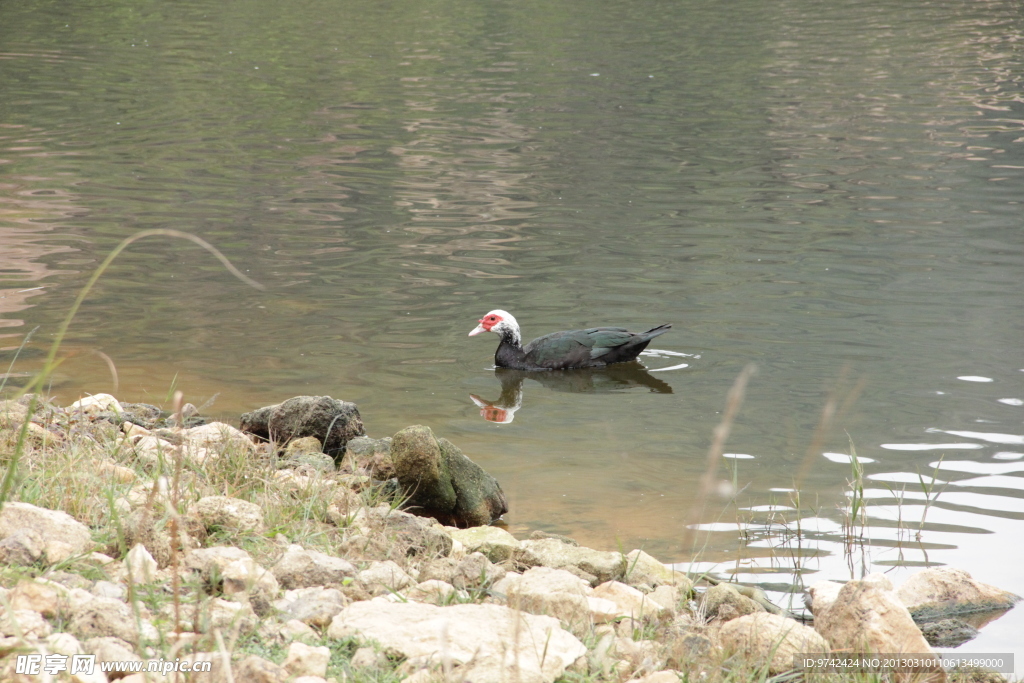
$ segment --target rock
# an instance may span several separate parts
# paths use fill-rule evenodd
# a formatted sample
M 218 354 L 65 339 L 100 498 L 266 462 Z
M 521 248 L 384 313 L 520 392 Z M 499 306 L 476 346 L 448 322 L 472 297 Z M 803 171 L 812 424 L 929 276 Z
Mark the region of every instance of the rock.
M 139 583 L 149 583 L 154 581 L 158 567 L 157 562 L 142 543 L 136 543 L 128 553 L 125 560 L 125 566 L 134 582 Z
M 151 466 L 166 465 L 173 462 L 178 452 L 177 447 L 172 443 L 151 434 L 141 434 L 136 430 L 132 430 L 132 434 L 127 437 L 125 442 L 131 449 L 138 460 Z
M 8 599 L 13 610 L 28 610 L 37 612 L 47 618 L 63 617 L 69 612 L 70 604 L 68 598 L 68 589 L 61 585 L 45 579 L 22 580 L 9 594 Z
M 308 454 L 322 454 L 322 444 L 320 440 L 312 436 L 295 438 L 287 444 L 282 458 L 291 459 Z M 332 470 L 333 468 L 333 460 L 332 462 Z
M 1011 608 L 1021 597 L 975 580 L 967 571 L 950 567 L 937 567 L 925 569 L 914 574 L 901 585 L 896 594 L 916 620 L 933 620 L 965 613 Z
M 107 597 L 117 599 L 123 601 L 127 598 L 127 590 L 126 586 L 108 581 L 102 580 L 98 580 L 89 591 L 94 595 L 100 597 Z
M 503 578 L 506 574 L 506 570 L 490 561 L 482 554 L 477 551 L 468 555 L 458 562 L 452 574 L 451 582 L 456 588 L 465 589 L 474 589 L 487 588 Z
M 526 566 L 544 566 L 564 569 L 575 568 L 594 576 L 597 583 L 622 579 L 626 569 L 626 559 L 621 553 L 601 551 L 567 544 L 555 539 L 523 540 L 519 549 L 513 554 L 513 559 L 516 563 Z
M 666 666 L 659 643 L 649 640 L 635 640 L 631 637 L 620 637 L 615 640 L 613 651 L 616 655 L 628 661 L 632 670 L 637 673 L 654 672 Z
M 122 417 L 125 423 L 137 425 L 147 429 L 152 429 L 160 425 L 160 420 L 166 416 L 163 410 L 153 405 L 142 403 L 121 403 L 122 411 Z
M 744 660 L 757 666 L 767 662 L 770 675 L 777 675 L 793 669 L 795 655 L 803 653 L 817 654 L 830 652 L 829 643 L 812 628 L 803 625 L 794 620 L 765 612 L 759 612 L 735 618 L 724 624 L 719 632 L 719 641 L 727 653 L 740 653 Z
M 666 619 L 670 614 L 670 610 L 656 602 L 638 590 L 621 582 L 609 581 L 595 587 L 592 593 L 594 597 L 612 601 L 616 605 L 619 616 L 631 618 L 637 621 Z
M 330 657 L 330 649 L 324 646 L 314 647 L 298 642 L 292 642 L 288 648 L 286 659 L 283 664 L 284 669 L 292 676 L 325 676 Z
M 294 439 L 311 436 L 321 440 L 324 452 L 338 460 L 344 452 L 348 440 L 365 434 L 357 406 L 353 403 L 337 400 L 327 396 L 299 396 L 287 400 L 280 404 L 266 407 L 241 415 L 241 430 L 281 445 L 287 444 Z
M 540 615 L 547 615 L 557 618 L 575 633 L 584 633 L 591 625 L 591 606 L 588 600 L 592 590 L 586 582 L 567 571 L 545 567 L 534 567 L 522 574 L 509 573 L 492 587 L 492 592 L 505 596 L 507 605 L 512 608 Z
M 678 683 L 686 678 L 680 671 L 672 670 L 662 670 L 647 675 L 640 678 L 632 679 L 627 683 Z
M 359 436 L 349 440 L 346 446 L 344 462 L 352 471 L 365 471 L 373 478 L 381 481 L 389 479 L 396 475 L 390 453 L 392 439 L 388 437 L 380 439 L 374 439 L 364 436 Z
M 387 663 L 387 658 L 385 654 L 377 651 L 371 647 L 360 647 L 355 651 L 350 662 L 351 667 L 356 668 L 383 668 Z
M 297 619 L 290 619 L 280 626 L 280 634 L 288 641 L 300 641 L 309 643 L 320 640 L 319 634 L 308 625 Z M 323 626 L 328 625 L 333 613 L 323 624 Z M 339 613 L 341 608 L 338 608 Z
M 449 583 L 453 583 L 457 568 L 461 562 L 452 557 L 438 557 L 423 563 L 420 567 L 419 579 L 422 581 L 431 580 L 440 580 Z
M 932 621 L 919 624 L 923 636 L 932 647 L 947 648 L 956 648 L 978 636 L 980 632 L 977 628 L 959 619 L 950 618 L 937 621 Z
M 228 453 L 255 454 L 255 446 L 251 439 L 242 431 L 228 424 L 220 422 L 212 422 L 184 430 L 181 435 L 193 460 L 197 462 L 204 462 L 209 456 L 209 452 L 218 455 Z
M 837 598 L 844 584 L 835 582 L 822 580 L 815 583 L 808 588 L 807 593 L 809 600 L 805 599 L 807 606 L 815 616 L 822 613 L 832 606 Z
M 108 460 L 93 460 L 91 463 L 95 471 L 103 478 L 108 479 L 122 483 L 133 483 L 138 478 L 134 470 L 111 462 Z
M 42 534 L 33 529 L 23 528 L 15 531 L 10 535 L 0 541 L 0 564 L 8 565 L 31 566 L 43 558 L 46 547 L 45 541 Z
M 580 641 L 560 627 L 557 621 L 550 617 L 527 614 L 493 604 L 466 604 L 443 607 L 418 603 L 392 603 L 382 599 L 353 603 L 333 619 L 327 637 L 338 639 L 354 636 L 378 642 L 386 650 L 400 652 L 414 667 L 440 662 L 442 655 L 458 667 L 459 680 L 468 679 L 476 683 L 507 683 L 511 670 L 520 683 L 551 683 L 587 651 Z
M 515 551 L 521 546 L 520 542 L 506 530 L 492 526 L 477 526 L 468 529 L 447 528 L 446 530 L 452 538 L 461 542 L 468 552 L 482 552 L 491 562 L 501 563 L 510 559 Z
M 169 565 L 176 548 L 179 553 L 185 553 L 196 544 L 186 529 L 186 524 L 177 524 L 175 540 L 170 533 L 172 526 L 165 513 L 157 515 L 157 511 L 144 506 L 130 512 L 123 522 L 126 541 L 131 547 L 141 543 L 162 568 Z M 163 497 L 158 495 L 157 501 Z
M 487 525 L 509 510 L 499 483 L 446 439 L 436 439 L 429 427 L 417 425 L 405 428 L 394 436 L 391 446 L 391 456 L 399 486 L 406 500 L 406 508 L 421 516 L 431 517 L 448 526 L 467 527 Z
M 261 507 L 253 503 L 239 499 L 226 496 L 208 496 L 201 499 L 192 506 L 191 512 L 198 517 L 208 530 L 219 528 L 258 534 L 264 530 L 263 512 Z
M 677 637 L 672 639 L 668 645 L 668 663 L 679 668 L 686 668 L 688 663 L 696 659 L 704 658 L 718 646 L 705 634 L 689 631 L 685 631 Z
M 54 564 L 76 555 L 83 555 L 90 551 L 94 545 L 88 527 L 64 512 L 46 509 L 22 502 L 6 502 L 0 510 L 0 539 L 5 539 L 24 530 L 35 532 L 42 539 L 44 548 L 43 554 L 47 563 Z M 26 555 L 32 552 L 35 538 L 22 533 L 10 547 L 16 555 L 23 549 Z
M 250 605 L 219 598 L 214 598 L 204 602 L 195 623 L 195 630 L 200 633 L 212 633 L 218 629 L 229 634 L 237 627 L 241 633 L 247 633 L 253 631 L 258 624 L 258 620 Z
M 626 555 L 626 572 L 624 581 L 630 585 L 645 584 L 654 588 L 663 585 L 672 585 L 687 593 L 692 590 L 692 582 L 685 573 L 671 568 L 667 566 L 640 549 L 635 549 Z
M 31 610 L 2 610 L 0 614 L 0 636 L 8 636 L 45 638 L 51 634 L 51 629 L 50 625 L 39 612 Z
M 441 525 L 435 520 L 414 515 L 384 505 L 372 508 L 361 508 L 353 515 L 347 517 L 349 525 L 363 530 L 367 533 L 378 532 L 386 536 L 390 544 L 404 555 L 426 557 L 447 556 L 451 551 L 453 541 L 451 537 Z
M 271 570 L 283 588 L 288 589 L 312 586 L 324 586 L 332 584 L 341 584 L 345 579 L 354 577 L 356 573 L 355 567 L 348 561 L 313 550 L 308 550 L 292 543 Z
M 248 683 L 285 683 L 289 678 L 289 672 L 283 668 L 267 660 L 255 655 L 249 655 L 234 668 L 234 679 Z
M 285 593 L 282 599 L 275 601 L 274 607 L 283 614 L 286 619 L 299 621 L 304 624 L 319 627 L 324 627 L 328 625 L 333 617 L 344 609 L 351 601 L 337 589 L 317 586 L 290 590 Z
M 111 636 L 133 644 L 138 642 L 140 633 L 135 616 L 128 605 L 118 600 L 111 598 L 94 597 L 74 613 L 69 623 L 70 631 L 84 639 Z
M 190 551 L 184 556 L 183 565 L 187 569 L 198 572 L 204 580 L 211 582 L 221 576 L 225 567 L 232 562 L 242 559 L 251 559 L 248 553 L 242 549 L 230 546 L 215 546 L 208 548 L 203 548 Z M 220 589 L 218 584 L 215 588 Z
M 688 591 L 684 593 L 678 586 L 663 584 L 649 594 L 650 598 L 659 604 L 664 606 L 671 613 L 675 613 L 678 609 L 681 601 L 688 595 Z
M 16 429 L 20 427 L 28 417 L 28 407 L 16 401 L 10 400 L 0 400 L 0 428 L 7 429 Z
M 334 472 L 336 468 L 335 459 L 322 452 L 322 446 L 319 440 L 314 437 L 304 437 L 291 441 L 286 448 L 281 460 L 276 464 L 280 468 L 292 468 L 295 476 L 315 476 L 319 474 Z
M 85 653 L 94 654 L 97 662 L 140 662 L 144 661 L 134 652 L 129 643 L 118 638 L 106 636 L 93 638 L 82 643 L 82 648 Z M 125 677 L 128 672 L 109 672 L 108 677 L 112 680 Z
M 70 405 L 67 412 L 89 415 L 93 415 L 102 412 L 112 412 L 120 414 L 124 411 L 121 405 L 112 395 L 102 393 L 84 397 L 76 401 Z
M 414 579 L 392 560 L 373 562 L 368 568 L 357 573 L 357 579 L 372 595 L 401 590 L 416 583 Z
M 468 594 L 448 583 L 435 579 L 421 582 L 403 592 L 407 599 L 419 602 L 430 602 L 436 604 L 445 604 L 457 599 L 468 600 Z
M 250 558 L 241 558 L 228 563 L 222 570 L 223 591 L 226 596 L 243 595 L 248 598 L 257 614 L 261 616 L 267 614 L 272 601 L 276 598 L 279 591 L 279 585 L 274 575 Z
M 706 618 L 710 619 L 716 617 L 723 621 L 727 621 L 740 616 L 764 611 L 763 607 L 753 600 L 743 595 L 734 587 L 726 583 L 721 583 L 709 588 L 702 597 L 701 604 Z
M 840 591 L 834 603 L 827 609 L 815 614 L 815 628 L 830 644 L 834 651 L 846 651 L 870 654 L 901 653 L 930 653 L 931 649 L 905 607 L 892 590 L 884 590 L 879 582 L 855 580 L 846 583 Z M 942 672 L 937 660 L 931 671 Z

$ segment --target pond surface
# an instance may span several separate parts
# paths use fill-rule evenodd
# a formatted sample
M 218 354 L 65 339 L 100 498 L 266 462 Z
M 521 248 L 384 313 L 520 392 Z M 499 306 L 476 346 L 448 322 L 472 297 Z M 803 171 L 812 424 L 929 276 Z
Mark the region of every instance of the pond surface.
M 114 389 L 110 359 L 121 400 L 163 403 L 174 386 L 207 414 L 235 422 L 239 413 L 304 393 L 356 401 L 371 437 L 422 422 L 453 441 L 500 480 L 512 506 L 506 524 L 517 535 L 541 528 L 605 549 L 634 549 L 766 586 L 782 603 L 800 585 L 886 570 L 896 584 L 917 567 L 947 564 L 1024 595 L 1024 297 L 1024 19 L 1016 2 L 777 1 L 773 2 L 468 2 L 24 2 L 0 4 L 0 344 L 5 368 L 28 332 L 38 328 L 14 366 L 9 387 L 33 370 L 81 286 L 118 241 L 144 228 L 182 229 L 207 239 L 268 291 L 248 288 L 192 243 L 155 237 L 135 244 L 115 262 L 72 323 L 53 391 L 62 401 Z M 638 369 L 515 378 L 493 371 L 494 336 L 466 337 L 482 314 L 497 307 L 516 314 L 526 339 L 563 329 L 612 324 L 639 330 L 671 322 Z M 749 363 L 756 364 L 703 509 L 696 507 L 709 449 L 732 383 Z M 1020 609 L 991 624 L 963 651 L 1020 653 Z M 853 448 L 864 464 L 867 512 L 854 543 L 843 542 Z

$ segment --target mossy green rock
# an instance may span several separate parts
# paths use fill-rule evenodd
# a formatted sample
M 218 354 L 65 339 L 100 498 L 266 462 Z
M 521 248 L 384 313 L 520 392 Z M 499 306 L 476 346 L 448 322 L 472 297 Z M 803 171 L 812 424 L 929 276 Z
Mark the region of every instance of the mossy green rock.
M 395 469 L 395 473 L 403 492 L 408 498 L 408 506 L 428 510 L 453 511 L 456 504 L 456 493 L 451 481 L 451 475 L 441 449 L 430 428 L 422 425 L 415 425 L 403 429 L 394 436 L 391 446 L 391 456 Z
M 507 511 L 507 504 L 500 486 L 494 478 L 464 455 L 455 445 L 445 439 L 436 439 L 428 426 L 416 425 L 402 430 L 395 435 L 391 444 L 391 457 L 399 485 L 406 499 L 405 509 L 421 516 L 433 517 L 443 524 L 465 528 L 489 524 Z

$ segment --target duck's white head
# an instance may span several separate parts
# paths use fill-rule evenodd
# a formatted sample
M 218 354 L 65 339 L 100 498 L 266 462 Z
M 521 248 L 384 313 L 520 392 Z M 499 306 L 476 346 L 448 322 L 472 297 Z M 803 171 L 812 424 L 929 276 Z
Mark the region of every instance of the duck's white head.
M 470 337 L 485 332 L 493 332 L 506 339 L 514 339 L 516 344 L 521 344 L 520 333 L 520 329 L 514 316 L 506 311 L 500 309 L 496 309 L 487 313 L 484 317 L 479 320 L 479 325 L 469 333 Z

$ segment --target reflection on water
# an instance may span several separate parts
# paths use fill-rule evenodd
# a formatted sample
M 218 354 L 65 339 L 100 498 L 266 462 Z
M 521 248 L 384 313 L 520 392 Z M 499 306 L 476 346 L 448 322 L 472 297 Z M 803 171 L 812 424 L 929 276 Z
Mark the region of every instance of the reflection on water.
M 653 376 L 643 364 L 638 362 L 627 362 L 596 368 L 535 372 L 501 368 L 495 369 L 495 376 L 500 380 L 501 392 L 498 399 L 489 401 L 472 393 L 469 398 L 481 409 L 480 414 L 485 420 L 505 424 L 512 422 L 516 411 L 523 406 L 523 382 L 530 378 L 548 390 L 573 393 L 616 392 L 640 387 L 644 387 L 655 393 L 671 394 L 673 390 L 668 383 Z
M 432 5 L 351 1 L 276 4 L 242 22 L 234 5 L 192 2 L 147 6 L 25 0 L 0 6 L 0 328 L 3 368 L 29 329 L 41 326 L 13 372 L 29 372 L 88 274 L 119 240 L 142 228 L 183 228 L 206 238 L 270 291 L 248 291 L 192 244 L 136 244 L 113 264 L 73 323 L 53 390 L 64 401 L 112 388 L 111 358 L 124 400 L 162 403 L 174 385 L 224 419 L 301 393 L 355 400 L 371 435 L 384 437 L 412 423 L 429 424 L 498 477 L 510 499 L 509 528 L 518 533 L 541 527 L 607 549 L 632 547 L 780 590 L 882 567 L 898 582 L 905 565 L 953 564 L 1006 589 L 1024 593 L 1021 575 L 1024 478 L 1015 469 L 1024 418 L 1021 191 L 1024 180 L 1024 20 L 1016 2 L 832 1 L 826 10 L 806 0 L 650 3 L 600 1 L 583 13 L 528 1 Z M 643 360 L 671 392 L 596 375 L 573 378 L 587 391 L 547 387 L 534 376 L 498 389 L 489 357 L 467 343 L 460 322 L 495 307 L 527 311 L 539 329 L 574 329 L 602 319 L 638 328 L 653 317 L 676 325 Z M 728 474 L 698 521 L 687 519 L 729 385 L 749 361 L 759 366 L 729 439 Z M 865 471 L 869 522 L 854 555 L 844 531 L 852 439 Z M 1013 614 L 991 624 L 972 647 L 996 649 L 1010 638 Z M 863 386 L 855 402 L 834 387 L 843 367 Z M 699 548 L 683 543 L 688 524 L 706 531 Z M 831 429 L 816 433 L 824 407 L 837 407 Z

